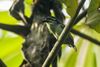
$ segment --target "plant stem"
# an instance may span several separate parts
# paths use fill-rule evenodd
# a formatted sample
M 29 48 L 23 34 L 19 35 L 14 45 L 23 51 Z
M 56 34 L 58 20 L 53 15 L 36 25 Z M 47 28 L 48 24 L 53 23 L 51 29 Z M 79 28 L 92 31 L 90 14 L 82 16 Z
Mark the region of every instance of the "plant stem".
M 66 25 L 58 39 L 55 44 L 48 56 L 42 66 L 42 67 L 46 67 L 50 65 L 50 64 L 57 54 L 61 46 L 61 43 L 64 38 L 65 34 L 67 36 L 70 31 L 72 28 L 74 24 L 74 22 L 79 13 L 79 12 L 85 1 L 86 0 L 82 0 L 78 7 L 77 11 L 76 11 L 75 15 L 68 24 L 69 25 Z
M 14 33 L 20 35 L 24 37 L 26 37 L 26 36 L 30 31 L 30 30 L 27 26 L 15 25 L 11 25 L 0 23 L 0 29 L 6 30 Z
M 100 46 L 100 41 L 97 40 L 89 36 L 78 31 L 74 29 L 71 30 L 72 33 L 81 37 L 94 43 L 95 43 L 95 44 Z
M 85 12 L 83 12 L 78 16 L 74 22 L 74 25 L 76 25 L 82 18 L 86 16 L 87 12 L 87 8 L 86 10 L 83 11 Z

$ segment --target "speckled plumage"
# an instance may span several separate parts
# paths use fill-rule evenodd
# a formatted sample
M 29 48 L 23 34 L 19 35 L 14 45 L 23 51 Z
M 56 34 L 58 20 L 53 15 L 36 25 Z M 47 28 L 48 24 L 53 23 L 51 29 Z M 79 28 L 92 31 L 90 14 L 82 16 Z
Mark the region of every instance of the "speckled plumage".
M 23 20 L 25 19 L 25 23 L 23 24 L 25 24 L 23 28 L 28 28 L 28 34 L 27 31 L 25 35 L 25 33 L 21 33 L 23 34 L 25 39 L 25 43 L 23 45 L 22 50 L 24 54 L 25 58 L 27 62 L 23 62 L 23 64 L 19 67 L 42 67 L 43 62 L 45 61 L 48 55 L 48 54 L 54 45 L 54 44 L 56 41 L 61 32 L 61 31 L 58 30 L 64 30 L 62 29 L 60 24 L 63 24 L 63 21 L 65 18 L 64 14 L 62 12 L 62 6 L 60 2 L 57 1 L 59 0 L 33 0 L 34 5 L 33 3 L 32 8 L 32 13 L 30 17 L 28 19 L 28 17 L 24 15 L 24 0 L 18 0 L 18 2 L 17 2 L 13 5 L 12 6 L 10 10 L 10 14 L 18 20 L 22 20 L 24 22 Z M 57 57 L 60 57 L 61 55 L 61 49 L 60 47 L 58 55 L 55 57 L 51 63 L 52 65 L 52 67 L 57 67 Z M 47 26 L 46 23 L 48 23 L 48 22 L 52 24 L 50 24 L 53 28 L 51 29 L 52 31 L 56 33 L 58 33 L 56 39 L 55 37 L 50 31 Z M 48 19 L 48 17 L 52 18 L 50 17 L 52 17 L 50 12 L 51 8 L 54 12 L 55 16 L 54 18 L 59 21 L 53 21 L 55 20 L 47 21 L 51 19 Z M 73 39 L 69 37 L 69 39 L 70 40 L 67 42 L 63 42 L 67 44 L 68 42 L 70 43 L 72 40 L 72 44 L 70 45 L 73 45 Z M 21 18 L 20 16 L 22 15 L 19 15 L 20 13 L 21 12 L 23 16 Z M 56 31 L 53 31 L 53 30 L 54 27 L 55 29 Z M 63 40 L 66 41 L 69 40 L 67 38 L 64 39 L 67 39 L 67 40 Z M 22 5 L 19 7 L 17 6 Z M 18 31 L 17 33 L 19 34 Z M 19 32 L 21 32 L 20 30 Z M 47 66 L 49 67 L 49 65 Z

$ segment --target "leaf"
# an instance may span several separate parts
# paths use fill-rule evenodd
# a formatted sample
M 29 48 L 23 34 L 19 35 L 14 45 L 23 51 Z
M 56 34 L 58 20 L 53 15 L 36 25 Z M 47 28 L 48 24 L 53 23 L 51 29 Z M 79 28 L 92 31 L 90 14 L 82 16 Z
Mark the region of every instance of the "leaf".
M 33 0 L 25 0 L 25 4 L 26 2 L 29 6 L 30 5 L 33 3 Z
M 92 43 L 90 43 L 88 48 L 86 57 L 84 63 L 84 67 L 97 67 L 96 64 L 96 58 L 95 54 L 93 50 L 94 46 Z
M 6 34 L 5 36 L 7 37 L 3 38 L 5 37 L 1 38 L 0 39 L 0 49 L 1 53 L 0 51 L 0 57 L 4 62 L 7 66 L 8 67 L 19 67 L 19 66 L 21 63 L 23 59 L 21 52 L 21 45 L 23 41 L 23 39 L 22 38 L 17 36 L 17 37 L 6 36 L 8 35 Z
M 100 28 L 99 30 L 100 26 L 100 9 L 99 11 L 100 5 L 100 0 L 92 0 L 89 7 L 88 12 L 87 23 L 91 28 L 96 30 L 96 31 L 100 33 Z
M 66 8 L 68 14 L 72 17 L 75 15 L 78 5 L 78 1 L 76 0 L 64 0 L 64 4 L 67 6 L 67 10 Z
M 31 7 L 30 5 L 26 3 L 25 6 L 25 15 L 28 17 L 32 16 L 31 15 L 31 10 L 32 12 Z
M 33 9 L 31 9 L 33 4 L 33 0 L 25 0 L 25 15 L 29 17 L 30 17 L 32 10 Z
M 100 47 L 96 46 L 95 46 L 94 50 L 95 49 L 94 53 L 95 52 L 96 61 L 95 65 L 96 63 L 96 67 L 100 67 L 100 62 L 99 64 L 100 60 Z
M 8 11 L 3 11 L 5 12 L 0 12 L 0 23 L 5 23 L 10 24 L 14 24 L 19 21 L 16 20 L 16 19 L 11 16 L 10 15 Z
M 80 37 L 77 42 L 77 44 L 78 52 L 74 51 L 72 50 L 74 49 L 68 48 L 70 49 L 69 51 L 67 46 L 66 51 L 66 55 L 64 54 L 63 62 L 64 60 L 65 62 L 65 63 L 63 67 L 75 67 L 76 62 L 78 54 L 80 50 L 79 50 L 83 41 Z M 77 37 L 76 35 L 75 40 Z
M 14 51 L 7 55 L 3 58 L 4 63 L 8 66 L 6 67 L 19 67 L 21 64 L 23 60 L 23 56 L 22 55 L 21 50 L 14 50 Z
M 100 52 L 100 47 L 96 45 L 91 42 L 89 42 L 89 41 L 84 39 L 77 36 L 74 36 L 75 45 L 77 46 L 77 52 L 73 51 L 73 48 L 71 51 L 71 48 L 66 47 L 64 51 L 64 48 L 63 50 L 62 54 L 63 52 L 59 65 L 59 67 L 100 67 L 100 62 L 99 64 L 100 60 L 100 54 L 99 50 Z M 86 24 L 84 25 L 83 26 L 83 22 L 82 25 L 76 25 L 79 27 L 74 28 L 81 32 L 92 37 L 93 38 L 98 39 L 96 40 L 100 40 L 100 34 L 95 31 L 87 26 Z

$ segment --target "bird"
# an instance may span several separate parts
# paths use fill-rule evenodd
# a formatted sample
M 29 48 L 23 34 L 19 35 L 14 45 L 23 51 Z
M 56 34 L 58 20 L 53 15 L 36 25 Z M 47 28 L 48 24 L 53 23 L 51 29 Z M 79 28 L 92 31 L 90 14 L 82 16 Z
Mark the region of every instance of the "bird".
M 22 20 L 24 22 L 25 26 L 29 26 L 27 27 L 29 31 L 25 36 L 24 35 L 25 41 L 22 46 L 22 50 L 25 60 L 23 60 L 23 63 L 19 66 L 22 67 L 42 67 L 42 65 L 46 59 L 49 53 L 52 49 L 54 45 L 61 33 L 65 25 L 63 23 L 63 19 L 64 21 L 65 17 L 61 11 L 62 10 L 61 3 L 56 0 L 33 0 L 34 4 L 32 6 L 32 13 L 30 17 L 28 18 L 27 19 L 25 15 L 24 14 L 24 0 L 17 0 L 15 4 L 10 8 L 10 14 L 15 18 L 18 20 Z M 68 46 L 75 47 L 72 35 L 69 32 L 68 36 L 65 36 L 65 38 L 62 42 L 62 44 L 65 43 L 63 44 L 68 44 Z M 52 67 L 57 67 L 57 58 L 60 58 L 61 56 L 61 48 L 60 48 L 58 53 L 57 55 L 51 63 L 52 65 Z M 50 11 L 52 9 L 54 11 L 55 17 L 52 17 Z M 19 7 L 18 9 L 18 5 L 22 5 Z M 49 65 L 47 66 L 49 67 Z

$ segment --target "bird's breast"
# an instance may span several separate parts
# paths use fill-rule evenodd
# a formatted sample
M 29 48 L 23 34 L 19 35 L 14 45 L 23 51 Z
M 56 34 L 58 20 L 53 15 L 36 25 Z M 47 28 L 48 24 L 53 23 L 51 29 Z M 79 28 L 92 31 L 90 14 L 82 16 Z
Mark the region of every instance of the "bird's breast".
M 31 29 L 31 33 L 27 36 L 26 41 L 23 45 L 23 48 L 22 49 L 24 53 L 26 60 L 27 58 L 29 62 L 33 64 L 38 64 L 36 65 L 41 64 L 42 61 L 43 63 L 46 58 L 49 52 L 49 33 L 47 27 L 45 23 L 41 24 L 37 23 L 33 23 Z

